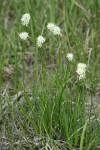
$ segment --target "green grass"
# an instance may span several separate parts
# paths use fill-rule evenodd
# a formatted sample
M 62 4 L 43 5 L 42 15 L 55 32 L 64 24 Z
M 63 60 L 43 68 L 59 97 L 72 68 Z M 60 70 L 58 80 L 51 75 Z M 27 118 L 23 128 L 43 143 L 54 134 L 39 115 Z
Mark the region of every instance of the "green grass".
M 4 0 L 0 2 L 0 75 L 0 145 L 0 149 L 9 147 L 12 150 L 16 149 L 21 150 L 27 149 L 32 150 L 37 146 L 39 150 L 45 149 L 47 143 L 55 150 L 61 149 L 62 150 L 96 150 L 100 145 L 100 125 L 99 120 L 100 114 L 99 110 L 100 106 L 95 108 L 93 107 L 99 104 L 98 95 L 98 89 L 100 82 L 99 76 L 100 72 L 100 64 L 99 60 L 100 54 L 100 45 L 99 41 L 100 37 L 100 0 L 20 0 L 22 1 L 14 0 Z M 79 62 L 86 63 L 88 67 L 85 80 L 79 81 L 77 77 L 76 69 Z M 48 31 L 46 26 L 49 22 L 53 22 L 61 28 L 62 37 L 55 36 Z M 28 12 L 31 16 L 31 21 L 27 27 L 22 26 L 20 20 L 23 14 Z M 42 48 L 37 48 L 36 41 L 37 37 L 42 34 L 47 39 Z M 18 34 L 25 31 L 28 32 L 30 36 L 27 41 L 23 41 L 19 38 Z M 70 52 L 74 54 L 74 58 L 72 62 L 69 62 L 65 56 Z M 5 112 L 3 106 L 7 104 Z M 88 109 L 86 103 L 90 103 Z M 20 91 L 22 92 L 21 96 L 18 95 Z M 90 51 L 91 47 L 93 51 Z

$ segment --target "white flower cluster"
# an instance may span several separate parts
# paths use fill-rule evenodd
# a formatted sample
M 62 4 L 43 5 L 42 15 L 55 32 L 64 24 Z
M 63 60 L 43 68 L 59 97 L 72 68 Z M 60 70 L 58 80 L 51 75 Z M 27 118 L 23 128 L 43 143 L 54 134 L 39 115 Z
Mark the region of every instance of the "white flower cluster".
M 19 37 L 23 40 L 26 40 L 29 36 L 27 32 L 21 32 L 23 33 L 19 33 Z
M 76 72 L 77 72 L 79 80 L 87 78 L 86 77 L 86 73 L 87 65 L 83 63 L 78 63 Z M 51 31 L 54 35 L 60 35 L 61 37 L 62 33 L 61 35 L 61 30 L 58 26 L 53 23 L 48 23 L 47 25 L 47 29 Z M 29 13 L 27 13 L 23 15 L 21 19 L 22 25 L 28 26 L 27 25 L 29 24 L 31 18 Z M 43 43 L 47 40 L 41 35 L 40 34 L 37 38 L 37 45 L 38 47 L 42 47 Z M 23 40 L 27 40 L 27 39 L 29 36 L 27 32 L 21 32 L 20 34 L 19 32 L 19 37 Z M 73 57 L 73 53 L 68 53 L 67 56 L 66 56 L 69 61 L 72 61 L 74 56 Z
M 42 47 L 42 45 L 45 41 L 45 38 L 44 37 L 40 35 L 39 37 L 38 35 L 37 41 L 37 45 L 38 47 Z
M 29 23 L 31 18 L 29 13 L 27 13 L 23 15 L 21 19 L 21 21 L 22 25 L 23 25 L 27 26 Z
M 30 18 L 31 18 L 29 13 L 27 13 L 23 15 L 21 19 L 21 21 L 22 25 L 28 26 L 27 25 L 29 24 L 30 20 Z M 29 36 L 27 32 L 21 32 L 20 34 L 19 32 L 19 37 L 23 40 L 27 40 L 27 39 Z
M 52 23 L 48 23 L 47 28 L 49 30 L 55 35 L 61 35 L 61 29 L 59 27 Z
M 47 28 L 52 32 L 53 32 L 54 35 L 61 35 L 61 29 L 59 27 L 52 23 L 48 23 Z M 29 23 L 31 18 L 29 13 L 27 13 L 23 15 L 21 19 L 21 21 L 22 25 L 23 25 L 27 26 Z M 37 45 L 38 47 L 42 47 L 42 45 L 45 41 L 45 38 L 44 37 L 40 35 L 37 39 Z M 19 37 L 23 40 L 27 40 L 27 39 L 29 36 L 27 32 L 21 32 L 20 34 L 19 32 Z
M 79 76 L 79 80 L 84 79 L 85 79 L 86 75 L 86 71 L 87 65 L 83 63 L 79 63 L 77 66 L 77 70 L 76 71 Z
M 72 53 L 68 53 L 66 57 L 67 57 L 69 61 L 72 61 L 73 59 L 73 54 Z

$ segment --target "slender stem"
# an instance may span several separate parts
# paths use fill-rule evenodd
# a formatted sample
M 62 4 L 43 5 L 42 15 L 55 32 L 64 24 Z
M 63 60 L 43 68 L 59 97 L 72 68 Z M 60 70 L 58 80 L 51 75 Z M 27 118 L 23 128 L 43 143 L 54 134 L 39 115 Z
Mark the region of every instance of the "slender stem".
M 22 80 L 23 80 L 23 89 L 25 91 L 25 82 L 24 81 L 25 81 L 25 64 L 24 64 L 24 61 L 25 61 L 25 47 L 23 46 L 24 48 L 23 48 L 23 53 L 22 53 L 22 71 L 23 71 L 23 77 Z M 23 44 L 24 45 L 24 44 Z

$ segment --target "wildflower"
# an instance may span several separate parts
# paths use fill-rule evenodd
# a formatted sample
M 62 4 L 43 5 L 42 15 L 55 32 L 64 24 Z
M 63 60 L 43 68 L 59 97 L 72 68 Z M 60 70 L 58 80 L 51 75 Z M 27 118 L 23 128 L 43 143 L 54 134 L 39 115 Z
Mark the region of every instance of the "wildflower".
M 72 61 L 73 59 L 73 54 L 72 53 L 68 53 L 66 57 L 67 57 L 69 61 Z
M 29 36 L 27 32 L 21 32 L 20 34 L 19 32 L 19 36 L 22 40 L 26 40 Z
M 55 26 L 56 25 L 52 23 L 48 23 L 47 28 L 49 30 L 53 32 L 53 30 Z
M 61 29 L 57 26 L 54 27 L 54 33 L 53 31 L 54 35 L 61 35 Z
M 59 27 L 52 23 L 48 23 L 47 28 L 49 30 L 55 35 L 61 35 L 61 29 Z
M 41 47 L 44 42 L 45 42 L 45 38 L 44 37 L 40 35 L 37 39 L 37 46 L 40 47 Z
M 77 66 L 77 70 L 76 71 L 79 76 L 79 80 L 87 78 L 86 77 L 86 71 L 87 65 L 83 63 L 79 63 Z
M 27 26 L 29 23 L 30 21 L 30 17 L 31 18 L 29 13 L 27 13 L 23 15 L 21 19 L 21 21 L 22 25 L 23 25 Z

